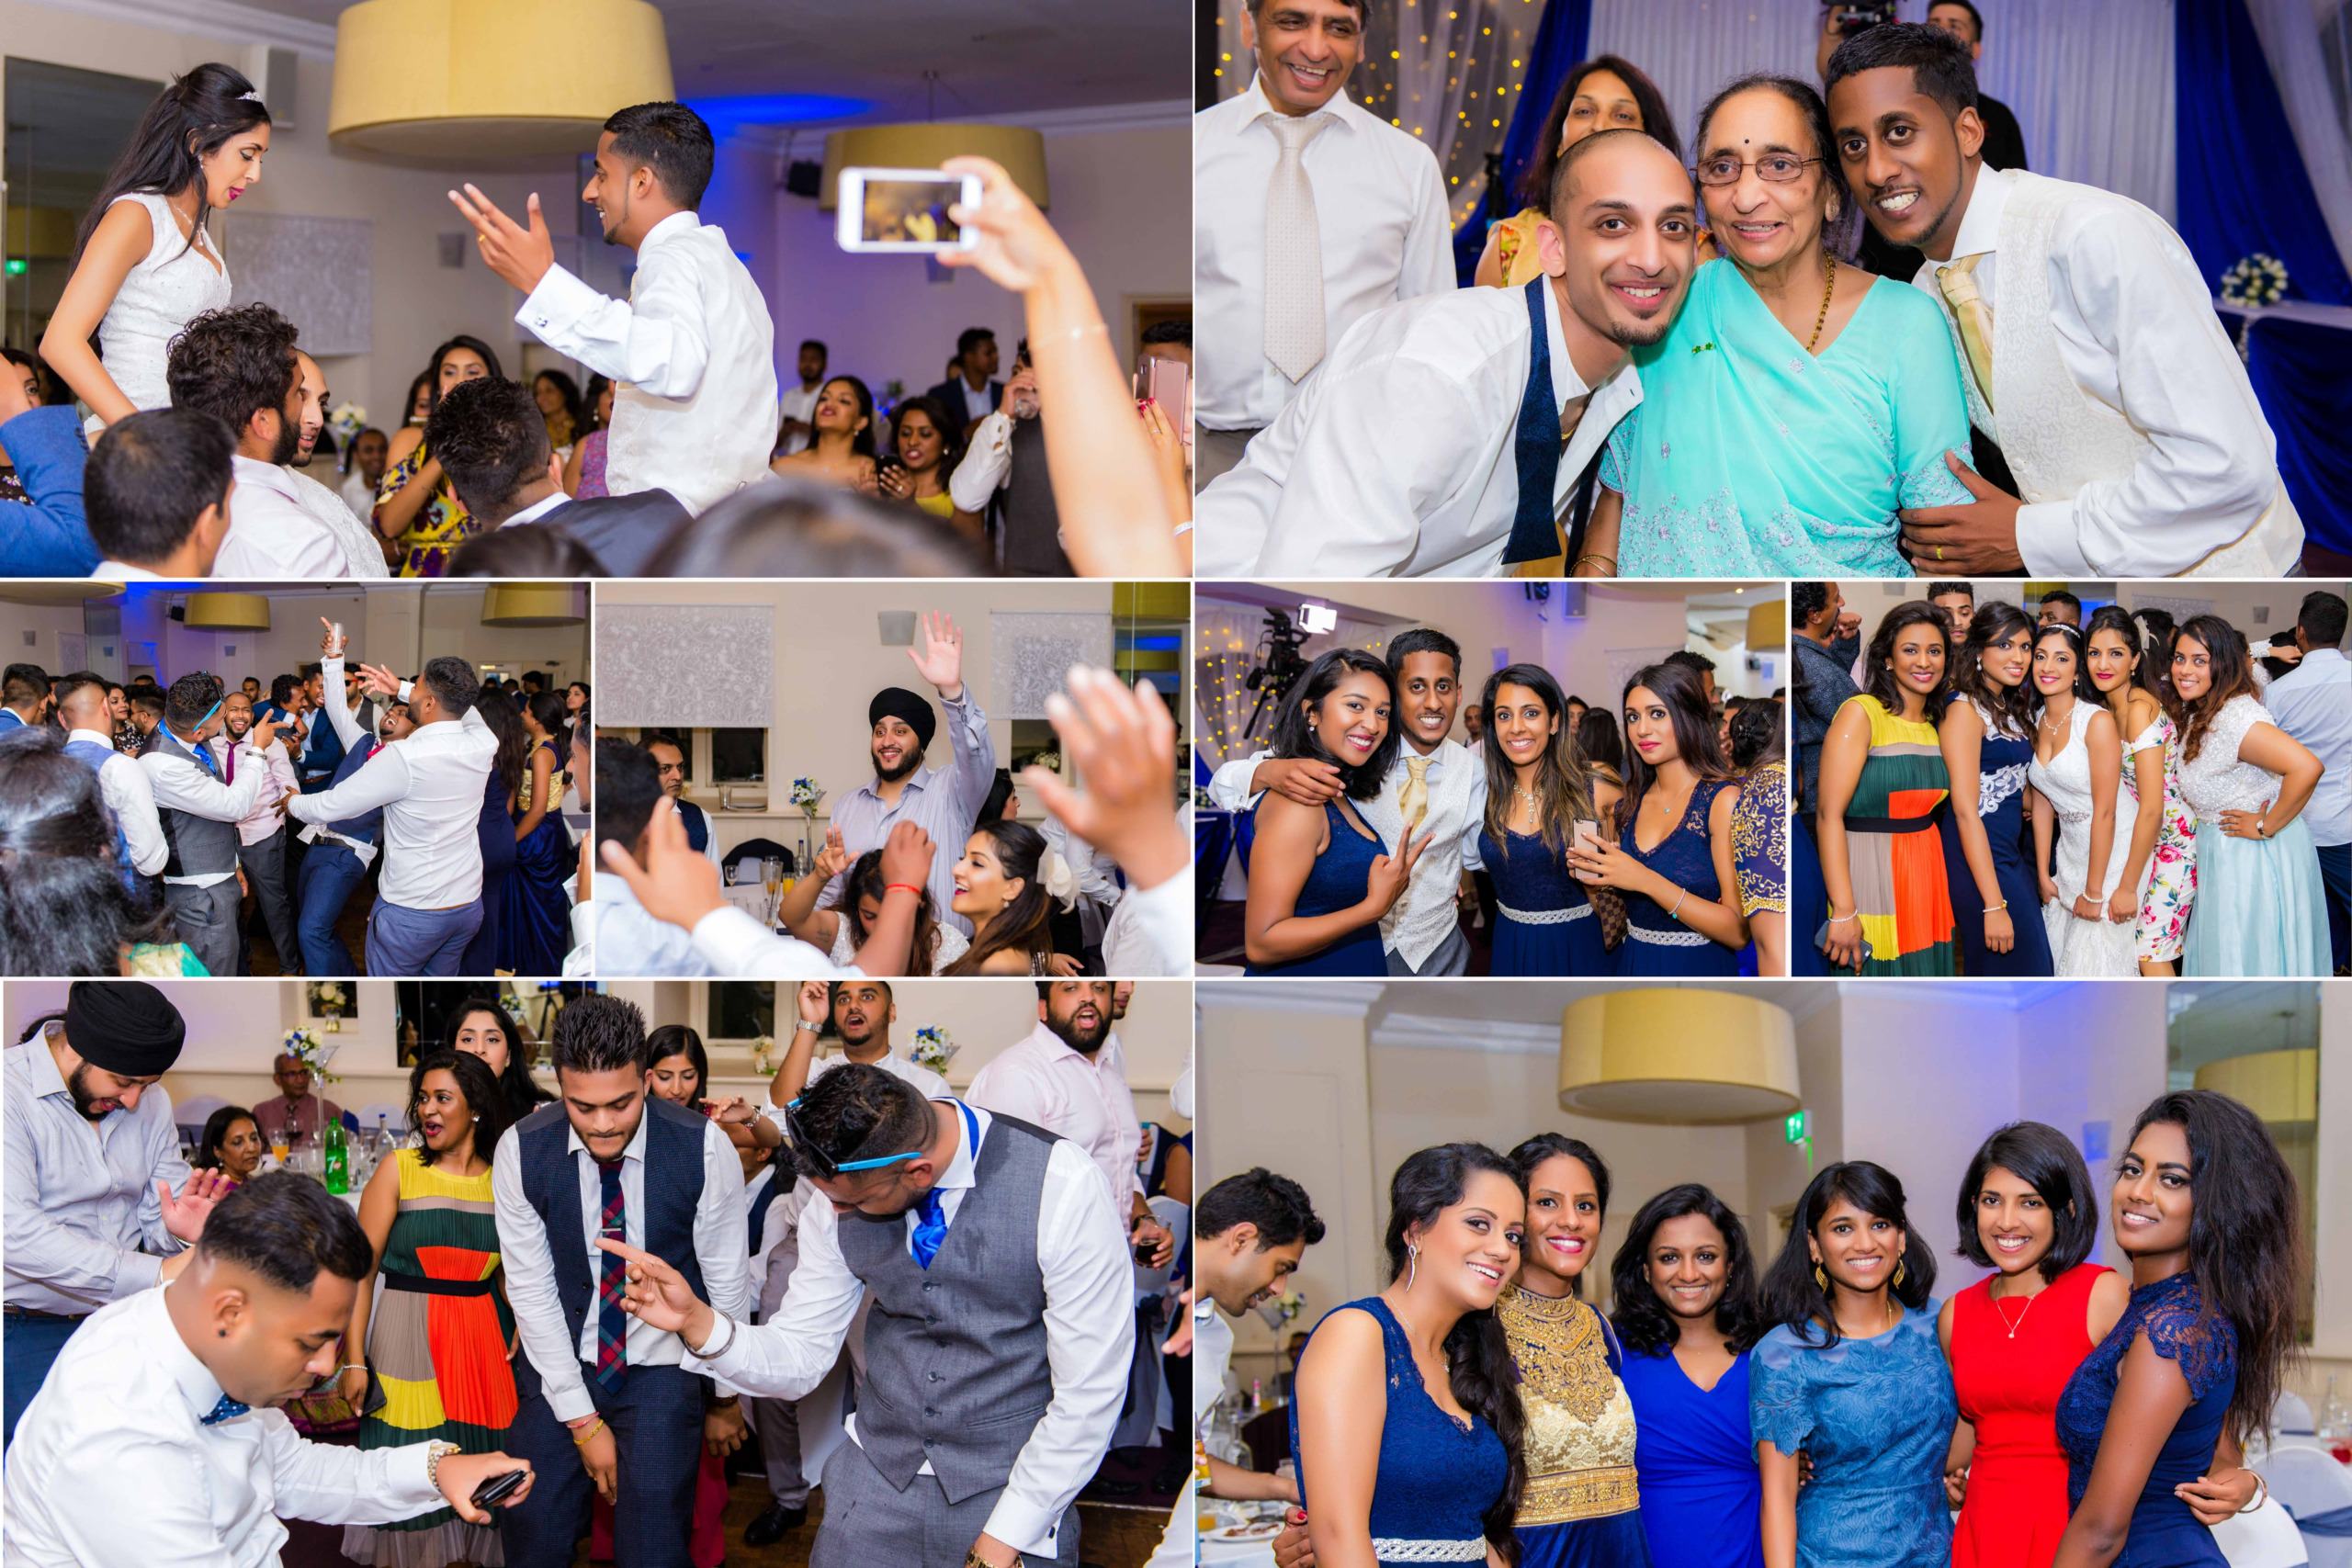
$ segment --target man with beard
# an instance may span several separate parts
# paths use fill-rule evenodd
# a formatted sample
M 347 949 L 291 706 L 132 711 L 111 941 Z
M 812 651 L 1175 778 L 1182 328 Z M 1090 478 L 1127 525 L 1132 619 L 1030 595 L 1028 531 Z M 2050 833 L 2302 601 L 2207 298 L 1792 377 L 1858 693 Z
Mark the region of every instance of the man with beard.
M 922 618 L 909 656 L 924 681 L 936 690 L 949 719 L 950 763 L 925 773 L 920 770 L 938 724 L 930 704 L 914 691 L 886 687 L 869 703 L 870 750 L 876 779 L 835 803 L 832 819 L 853 864 L 865 852 L 881 848 L 893 827 L 905 820 L 924 829 L 937 848 L 927 881 L 939 919 L 971 934 L 969 919 L 955 912 L 953 870 L 994 782 L 996 761 L 986 716 L 962 680 L 962 635 L 947 615 L 928 612 Z M 838 874 L 820 896 L 820 908 L 837 901 L 842 879 Z
M 439 1439 L 370 1450 L 311 1442 L 298 1435 L 281 1408 L 332 1375 L 345 1357 L 344 1333 L 360 1284 L 374 1274 L 375 1253 L 355 1213 L 317 1182 L 287 1171 L 258 1175 L 219 1201 L 176 1279 L 98 1311 L 57 1360 L 46 1389 L 26 1413 L 27 1450 L 6 1467 L 11 1568 L 84 1568 L 89 1564 L 175 1563 L 247 1568 L 278 1564 L 288 1537 L 281 1517 L 334 1525 L 388 1523 L 449 1507 L 475 1526 L 492 1526 L 492 1513 L 469 1501 L 484 1482 L 521 1470 L 525 1478 L 503 1506 L 516 1507 L 532 1491 L 528 1461 L 499 1452 L 463 1453 L 457 1443 Z
M 1406 892 L 1380 924 L 1390 975 L 1462 976 L 1471 956 L 1459 918 L 1476 898 L 1471 874 L 1482 866 L 1476 842 L 1486 817 L 1487 781 L 1484 757 L 1450 738 L 1462 694 L 1459 647 L 1453 638 L 1430 627 L 1416 627 L 1390 641 L 1386 660 L 1400 698 L 1396 718 L 1404 739 L 1378 796 L 1356 804 L 1367 821 L 1393 845 L 1408 828 L 1421 847 Z M 1318 807 L 1340 796 L 1343 784 L 1334 764 L 1312 759 L 1279 760 L 1263 750 L 1220 766 L 1211 783 L 1212 800 L 1230 811 L 1254 810 L 1260 794 L 1271 790 L 1303 805 Z
M 930 1100 L 877 1066 L 844 1066 L 810 1085 L 786 1116 L 797 1160 L 826 1202 L 808 1202 L 799 1215 L 797 1269 L 777 1312 L 757 1327 L 705 1305 L 688 1270 L 650 1247 L 600 1242 L 606 1256 L 627 1260 L 627 1305 L 638 1324 L 675 1333 L 688 1351 L 684 1365 L 760 1396 L 801 1399 L 831 1371 L 863 1303 L 872 1302 L 865 1334 L 867 1394 L 823 1472 L 826 1518 L 815 1543 L 811 1568 L 948 1568 L 1079 1562 L 1077 1494 L 1102 1463 L 1119 1410 L 1134 1348 L 1133 1268 L 1101 1175 L 1080 1146 L 1036 1127 L 955 1099 Z
M 238 441 L 232 465 L 236 491 L 228 530 L 213 567 L 214 577 L 259 581 L 336 579 L 347 574 L 345 557 L 334 534 L 306 509 L 286 468 L 300 449 L 303 396 L 294 326 L 268 306 L 257 303 L 201 312 L 171 344 L 166 371 L 174 407 L 210 413 L 230 427 Z
M 262 753 L 265 779 L 253 808 L 237 821 L 240 868 L 270 935 L 283 975 L 303 972 L 291 894 L 290 840 L 281 806 L 286 795 L 298 789 L 297 776 L 283 740 L 272 740 Z M 222 698 L 222 730 L 206 743 L 226 784 L 234 787 L 240 770 L 239 752 L 256 721 L 251 700 L 241 689 Z M 238 957 L 246 958 L 242 919 L 239 923 Z M 249 966 L 241 962 L 236 973 L 249 973 Z
M 332 399 L 322 370 L 310 355 L 297 349 L 298 442 L 294 455 L 281 470 L 302 507 L 333 535 L 345 560 L 345 574 L 352 578 L 383 578 L 391 574 L 382 537 L 349 506 L 342 493 L 302 472 L 311 462 Z M 376 444 L 380 454 L 385 440 L 379 433 Z
M 1196 570 L 1203 576 L 1498 576 L 1510 566 L 1561 553 L 1560 518 L 1612 428 L 1643 395 L 1627 350 L 1662 339 L 1680 307 L 1694 264 L 1697 209 L 1690 175 L 1672 153 L 1644 132 L 1616 129 L 1584 137 L 1560 158 L 1537 247 L 1544 272 L 1522 290 L 1462 289 L 1402 301 L 1368 314 L 1351 327 L 1236 467 L 1198 496 Z M 1571 574 L 1613 575 L 1614 560 L 1575 553 Z
M 1110 980 L 1038 982 L 1037 1024 L 1030 1033 L 980 1067 L 965 1097 L 972 1104 L 1035 1124 L 1080 1145 L 1102 1171 L 1114 1207 L 1135 1248 L 1149 1247 L 1148 1266 L 1164 1269 L 1173 1257 L 1175 1241 L 1148 1208 L 1136 1168 L 1137 1115 L 1125 1073 L 1124 1051 L 1111 1030 L 1114 986 Z
M 1837 153 L 1871 226 L 1883 241 L 1918 248 L 1927 259 L 1911 281 L 1942 307 L 1957 347 L 1971 423 L 1999 444 L 2019 491 L 2007 494 L 1948 452 L 1945 463 L 1972 494 L 1967 504 L 1903 511 L 1903 551 L 1922 569 L 1943 576 L 2018 573 L 2045 581 L 2180 575 L 2277 578 L 2297 567 L 2304 531 L 2277 469 L 2277 443 L 2191 252 L 2162 217 L 2129 198 L 2092 186 L 1989 165 L 1982 155 L 1985 132 L 1968 43 L 1933 26 L 1889 23 L 1850 37 L 1830 56 L 1826 90 Z
M 240 973 L 241 833 L 238 826 L 266 802 L 280 798 L 264 792 L 272 780 L 268 753 L 277 739 L 277 727 L 265 720 L 254 724 L 232 745 L 237 779 L 229 782 L 211 739 L 221 731 L 224 702 L 220 682 L 209 674 L 181 676 L 166 694 L 164 717 L 139 761 L 147 776 L 171 852 L 164 869 L 164 896 L 181 937 L 211 975 L 228 976 Z
M 156 987 L 138 981 L 79 982 L 70 987 L 65 1010 L 35 1020 L 18 1043 L 0 1055 L 5 1090 L 6 1303 L 0 1340 L 5 1366 L 6 1441 L 12 1442 L 17 1425 L 69 1339 L 89 1314 L 177 1275 L 225 1183 L 217 1172 L 192 1173 L 181 1156 L 170 1100 L 159 1081 L 177 1058 L 186 1036 L 182 1016 Z

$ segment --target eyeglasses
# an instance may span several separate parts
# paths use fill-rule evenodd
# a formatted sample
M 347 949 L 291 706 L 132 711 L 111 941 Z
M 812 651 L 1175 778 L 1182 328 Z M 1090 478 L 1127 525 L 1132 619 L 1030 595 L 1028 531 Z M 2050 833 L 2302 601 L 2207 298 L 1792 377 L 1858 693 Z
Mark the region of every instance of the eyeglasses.
M 1725 155 L 1709 159 L 1700 164 L 1693 173 L 1700 185 L 1715 188 L 1736 185 L 1745 170 L 1752 165 L 1760 180 L 1770 183 L 1790 183 L 1798 179 L 1807 165 L 1826 162 L 1822 158 L 1798 158 L 1789 153 L 1767 153 L 1750 163 Z
M 845 1173 L 878 1168 L 914 1160 L 924 1152 L 919 1149 L 891 1156 L 844 1161 L 837 1160 L 819 1147 L 801 1123 L 797 1113 L 801 1100 L 797 1098 L 784 1107 L 784 1119 L 792 1138 L 795 1154 L 814 1169 L 815 1174 L 831 1179 Z

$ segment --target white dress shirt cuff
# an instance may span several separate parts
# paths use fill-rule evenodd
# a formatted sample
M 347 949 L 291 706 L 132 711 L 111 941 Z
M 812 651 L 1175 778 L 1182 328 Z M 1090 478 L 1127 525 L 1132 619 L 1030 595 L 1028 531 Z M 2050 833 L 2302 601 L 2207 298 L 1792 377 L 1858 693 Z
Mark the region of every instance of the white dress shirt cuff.
M 2023 504 L 2016 516 L 2017 547 L 2029 578 L 2065 580 L 2102 575 L 2084 553 L 2072 502 L 2046 502 Z
M 727 904 L 703 916 L 690 934 L 695 950 L 721 978 L 824 978 L 857 975 L 859 970 L 836 967 L 828 954 L 809 944 L 770 931 L 744 910 Z
M 547 334 L 567 333 L 578 321 L 605 304 L 605 297 L 559 265 L 552 265 L 525 300 L 514 318 L 516 322 L 545 339 Z
M 398 1517 L 404 1519 L 446 1505 L 446 1497 L 429 1478 L 429 1462 L 432 1445 L 429 1441 L 402 1446 L 389 1467 L 386 1478 L 390 1490 L 381 1500 L 400 1509 Z
M 1059 1555 L 1056 1540 L 1060 1517 L 1048 1517 L 1035 1500 L 1017 1495 L 1009 1488 L 1000 1495 L 983 1532 L 1027 1555 L 1052 1561 Z

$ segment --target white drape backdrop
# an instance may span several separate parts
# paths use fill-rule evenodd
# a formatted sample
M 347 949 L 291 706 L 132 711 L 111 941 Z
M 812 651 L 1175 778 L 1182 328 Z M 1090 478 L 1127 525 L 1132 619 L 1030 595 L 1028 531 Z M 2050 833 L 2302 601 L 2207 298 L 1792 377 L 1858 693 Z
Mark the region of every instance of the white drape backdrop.
M 2245 0 L 2305 169 L 2340 256 L 2352 267 L 2352 58 L 2348 58 L 2345 0 Z
M 2020 121 L 2032 170 L 2128 195 L 2171 220 L 2175 217 L 2173 0 L 1974 0 L 1985 21 L 1986 39 L 1978 71 L 1981 87 L 2010 107 Z M 1686 144 L 1695 133 L 1698 112 L 1718 87 L 1747 71 L 1770 70 L 1816 83 L 1815 53 L 1821 17 L 1818 0 L 1594 0 L 1589 54 L 1617 53 L 1651 75 L 1665 95 Z M 1902 19 L 1922 20 L 1925 5 L 1904 0 Z M 2308 10 L 2312 0 L 2281 0 Z

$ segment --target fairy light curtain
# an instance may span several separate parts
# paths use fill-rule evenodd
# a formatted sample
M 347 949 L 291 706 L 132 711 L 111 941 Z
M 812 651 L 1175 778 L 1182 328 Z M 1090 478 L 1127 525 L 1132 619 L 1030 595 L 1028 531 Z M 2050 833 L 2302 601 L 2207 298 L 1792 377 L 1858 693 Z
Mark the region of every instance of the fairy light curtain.
M 1260 694 L 1245 683 L 1259 661 L 1258 652 L 1265 626 L 1265 610 L 1258 605 L 1220 602 L 1196 594 L 1194 607 L 1194 747 L 1202 780 L 1227 761 L 1264 749 L 1272 720 L 1262 717 L 1254 737 L 1246 730 Z M 1337 605 L 1340 617 L 1334 632 L 1311 637 L 1304 643 L 1303 655 L 1309 660 L 1334 646 L 1358 646 L 1385 658 L 1388 639 L 1406 624 L 1365 615 Z

